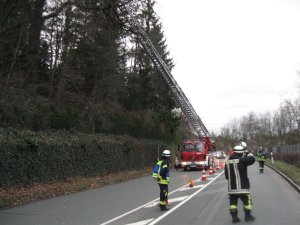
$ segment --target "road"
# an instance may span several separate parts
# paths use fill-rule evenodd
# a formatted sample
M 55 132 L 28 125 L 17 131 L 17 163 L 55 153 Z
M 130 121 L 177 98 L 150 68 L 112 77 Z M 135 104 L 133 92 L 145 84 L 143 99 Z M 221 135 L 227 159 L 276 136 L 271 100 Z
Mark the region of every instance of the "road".
M 41 201 L 21 206 L 0 210 L 0 225 L 7 225 L 120 225 L 150 225 L 154 224 L 173 225 L 192 225 L 196 224 L 207 225 L 221 225 L 232 224 L 228 208 L 229 204 L 227 192 L 227 184 L 224 174 L 224 169 L 222 168 L 211 175 L 206 171 L 207 180 L 202 180 L 202 171 L 195 171 L 171 170 L 171 182 L 169 186 L 169 196 L 170 210 L 162 211 L 155 205 L 158 203 L 159 189 L 155 181 L 149 176 L 113 185 Z M 258 170 L 258 162 L 248 168 L 248 173 L 251 185 L 251 193 L 253 200 L 253 214 L 257 219 L 250 225 L 283 225 L 295 225 L 300 223 L 300 194 L 293 189 L 283 178 L 270 168 L 266 167 L 265 173 L 260 174 Z M 242 202 L 239 201 L 239 216 L 242 220 L 239 224 L 247 224 L 243 218 Z M 189 179 L 194 179 L 194 187 L 189 187 Z

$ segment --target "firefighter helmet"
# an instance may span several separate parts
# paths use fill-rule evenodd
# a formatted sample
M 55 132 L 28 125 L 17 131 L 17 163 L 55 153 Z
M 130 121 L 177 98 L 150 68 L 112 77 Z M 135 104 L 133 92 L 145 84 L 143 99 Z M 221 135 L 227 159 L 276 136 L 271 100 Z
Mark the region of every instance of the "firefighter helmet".
M 240 142 L 240 146 L 243 146 L 241 147 L 246 148 L 247 146 L 248 145 L 244 142 Z
M 170 157 L 170 153 L 171 154 L 169 150 L 164 150 L 162 154 L 162 156 L 169 157 Z
M 244 148 L 241 146 L 235 146 L 233 150 L 235 153 L 243 153 L 244 152 Z

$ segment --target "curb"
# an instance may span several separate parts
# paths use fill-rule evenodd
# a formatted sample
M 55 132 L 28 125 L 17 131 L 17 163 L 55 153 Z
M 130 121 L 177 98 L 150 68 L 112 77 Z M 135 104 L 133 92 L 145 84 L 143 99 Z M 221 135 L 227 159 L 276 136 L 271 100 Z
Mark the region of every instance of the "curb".
M 284 174 L 283 173 L 272 166 L 268 164 L 264 164 L 266 165 L 274 170 L 279 174 L 286 180 L 289 182 L 287 183 L 290 183 L 297 192 L 300 193 L 300 187 L 289 178 Z

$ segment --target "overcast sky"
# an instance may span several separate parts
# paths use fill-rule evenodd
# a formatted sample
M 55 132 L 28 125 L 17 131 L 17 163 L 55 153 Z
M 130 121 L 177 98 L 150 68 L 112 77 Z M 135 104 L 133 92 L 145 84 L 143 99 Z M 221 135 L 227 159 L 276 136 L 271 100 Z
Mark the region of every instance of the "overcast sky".
M 274 112 L 285 98 L 294 98 L 299 96 L 299 90 L 300 78 L 296 71 L 300 68 L 300 0 L 174 0 L 157 0 L 156 11 L 160 17 L 170 53 L 176 65 L 171 73 L 193 106 L 209 132 L 219 133 L 221 128 L 234 118 L 240 118 L 252 111 L 256 113 L 263 113 L 269 110 Z

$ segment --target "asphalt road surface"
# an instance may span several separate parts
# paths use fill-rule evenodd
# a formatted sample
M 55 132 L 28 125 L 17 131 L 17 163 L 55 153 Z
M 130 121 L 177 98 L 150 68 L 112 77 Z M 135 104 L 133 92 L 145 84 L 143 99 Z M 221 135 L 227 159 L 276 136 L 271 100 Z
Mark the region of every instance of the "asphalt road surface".
M 171 182 L 169 186 L 169 211 L 161 211 L 157 206 L 159 194 L 159 188 L 155 181 L 149 176 L 117 184 L 82 192 L 54 198 L 12 208 L 0 210 L 0 225 L 103 225 L 107 224 L 114 225 L 150 225 L 154 224 L 171 225 L 221 225 L 232 224 L 229 212 L 229 201 L 227 191 L 227 182 L 224 175 L 223 167 L 210 176 L 209 171 L 205 171 L 207 180 L 202 180 L 202 170 L 193 171 L 171 170 Z M 253 214 L 257 219 L 253 222 L 245 222 L 241 201 L 239 201 L 239 216 L 241 220 L 240 224 L 263 225 L 293 225 L 300 224 L 300 194 L 278 174 L 270 168 L 266 167 L 265 173 L 260 174 L 258 168 L 258 162 L 248 168 L 248 174 L 251 185 L 251 194 L 253 201 Z M 190 179 L 194 180 L 193 188 L 189 186 Z

